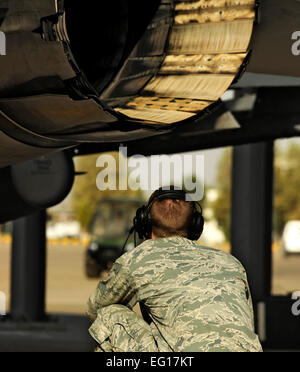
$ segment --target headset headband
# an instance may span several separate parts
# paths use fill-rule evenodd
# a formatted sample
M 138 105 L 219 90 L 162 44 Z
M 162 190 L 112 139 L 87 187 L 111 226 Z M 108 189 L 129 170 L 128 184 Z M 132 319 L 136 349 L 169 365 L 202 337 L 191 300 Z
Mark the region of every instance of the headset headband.
M 151 196 L 147 206 L 147 213 L 149 213 L 155 201 L 160 200 L 172 199 L 175 200 L 183 200 L 185 201 L 194 203 L 195 207 L 197 205 L 200 209 L 202 215 L 202 208 L 199 202 L 197 201 L 192 200 L 192 199 L 188 193 L 184 190 L 178 189 L 177 191 L 176 189 L 172 190 L 165 190 L 161 189 L 157 191 Z

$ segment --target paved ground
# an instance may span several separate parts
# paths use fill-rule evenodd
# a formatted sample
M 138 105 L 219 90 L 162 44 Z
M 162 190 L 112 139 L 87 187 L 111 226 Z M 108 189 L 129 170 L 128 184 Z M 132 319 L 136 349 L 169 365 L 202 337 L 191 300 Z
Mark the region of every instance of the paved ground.
M 85 310 L 85 305 L 90 295 L 97 285 L 98 280 L 89 280 L 85 277 L 83 263 L 84 248 L 81 246 L 59 245 L 51 245 L 48 250 L 47 295 L 47 312 L 78 314 L 83 314 Z M 274 261 L 273 268 L 274 272 L 273 285 L 273 293 L 285 295 L 292 292 L 300 289 L 300 256 L 283 257 L 279 252 L 274 254 Z M 0 244 L 0 291 L 9 294 L 10 258 L 10 250 L 8 244 Z
M 98 282 L 97 280 L 89 280 L 85 277 L 83 264 L 84 250 L 83 246 L 70 246 L 58 245 L 48 247 L 47 260 L 47 304 L 46 311 L 49 312 L 77 314 L 84 313 L 86 303 L 90 295 L 96 287 Z M 8 244 L 0 244 L 0 291 L 9 294 L 10 260 L 10 250 Z

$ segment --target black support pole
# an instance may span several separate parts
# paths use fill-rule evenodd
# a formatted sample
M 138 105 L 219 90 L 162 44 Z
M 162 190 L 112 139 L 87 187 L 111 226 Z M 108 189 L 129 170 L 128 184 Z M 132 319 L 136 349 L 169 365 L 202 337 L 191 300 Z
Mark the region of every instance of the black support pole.
M 240 146 L 234 149 L 233 160 L 233 166 L 232 215 L 232 253 L 244 266 L 247 272 L 253 298 L 255 302 L 261 300 L 270 296 L 271 292 L 272 266 L 272 253 L 271 249 L 272 243 L 272 221 L 273 187 L 274 151 L 274 143 L 271 142 Z
M 12 320 L 19 321 L 37 322 L 45 319 L 45 287 L 46 265 L 46 236 L 45 232 L 46 220 L 46 211 L 42 211 L 28 217 L 16 220 L 13 225 L 13 237 L 11 267 L 11 314 Z

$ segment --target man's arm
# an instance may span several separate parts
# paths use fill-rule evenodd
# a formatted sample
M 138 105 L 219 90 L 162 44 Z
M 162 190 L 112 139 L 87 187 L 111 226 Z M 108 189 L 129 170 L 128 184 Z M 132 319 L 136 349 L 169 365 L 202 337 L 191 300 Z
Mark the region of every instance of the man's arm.
M 251 292 L 248 281 L 246 271 L 245 273 L 245 280 L 246 294 L 248 302 L 248 305 L 250 309 L 251 315 L 251 320 L 253 327 L 253 331 L 255 328 L 254 311 L 252 297 Z
M 241 272 L 243 280 L 245 287 L 245 294 L 247 299 L 247 303 L 250 311 L 251 322 L 253 330 L 255 329 L 254 312 L 253 308 L 253 304 L 251 292 L 249 284 L 246 270 L 239 260 L 237 259 L 233 256 L 231 256 L 238 266 L 240 272 Z
M 93 294 L 90 298 L 88 304 L 87 314 L 91 320 L 95 320 L 97 316 L 97 312 L 100 308 L 108 306 L 114 304 L 120 304 L 125 305 L 131 308 L 137 303 L 136 290 L 133 282 L 129 272 L 121 263 L 116 262 L 111 270 L 107 279 L 100 282 L 97 288 Z

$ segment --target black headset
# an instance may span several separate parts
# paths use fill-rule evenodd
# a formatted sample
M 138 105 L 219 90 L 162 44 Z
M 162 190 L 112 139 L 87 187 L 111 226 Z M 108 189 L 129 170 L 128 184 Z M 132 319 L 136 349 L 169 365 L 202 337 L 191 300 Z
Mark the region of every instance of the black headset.
M 130 235 L 134 233 L 135 246 L 137 246 L 136 239 L 136 233 L 141 240 L 147 239 L 151 239 L 152 233 L 152 225 L 150 213 L 152 207 L 155 201 L 160 200 L 172 199 L 177 200 L 183 200 L 188 201 L 193 203 L 194 209 L 191 223 L 188 234 L 188 239 L 195 241 L 199 239 L 203 232 L 204 226 L 204 219 L 202 209 L 200 203 L 189 199 L 189 195 L 183 190 L 166 190 L 160 189 L 151 196 L 148 204 L 141 207 L 137 210 L 136 215 L 133 221 L 133 226 L 130 231 L 127 239 L 124 245 L 122 252 L 125 252 L 126 245 L 129 239 Z
M 160 200 L 173 199 L 191 201 L 194 205 L 194 209 L 191 223 L 188 235 L 188 239 L 195 241 L 199 239 L 203 231 L 204 227 L 204 220 L 201 205 L 197 202 L 190 200 L 187 193 L 183 190 L 166 190 L 160 189 L 154 193 L 150 199 L 148 204 L 141 207 L 137 210 L 135 218 L 134 217 L 132 232 L 134 231 L 138 234 L 140 239 L 150 239 L 152 234 L 152 225 L 150 213 L 152 207 L 155 201 Z
M 134 219 L 134 229 L 138 234 L 140 239 L 150 239 L 152 235 L 152 224 L 150 214 L 151 209 L 155 201 L 160 200 L 172 199 L 189 201 L 188 194 L 183 190 L 163 190 L 161 189 L 156 192 L 153 195 L 150 199 L 148 205 L 142 207 L 137 210 L 136 215 Z M 191 225 L 190 226 L 188 235 L 188 239 L 197 241 L 203 233 L 204 225 L 204 220 L 202 210 L 200 203 L 190 200 L 194 204 L 194 208 Z

